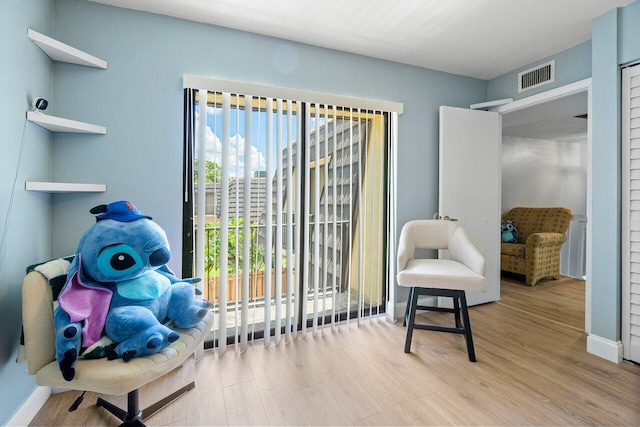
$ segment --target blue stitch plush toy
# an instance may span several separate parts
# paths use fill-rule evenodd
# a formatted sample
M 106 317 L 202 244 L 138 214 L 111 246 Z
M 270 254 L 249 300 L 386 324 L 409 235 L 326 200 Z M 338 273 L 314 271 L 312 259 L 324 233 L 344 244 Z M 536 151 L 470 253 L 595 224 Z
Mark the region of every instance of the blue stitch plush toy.
M 177 328 L 189 328 L 195 326 L 205 315 L 211 303 L 195 297 L 199 292 L 193 285 L 193 280 L 179 280 L 166 265 L 170 258 L 169 245 L 164 231 L 148 216 L 144 215 L 132 204 L 126 201 L 119 201 L 93 208 L 90 213 L 97 215 L 97 222 L 85 232 L 80 241 L 64 287 L 58 299 L 59 305 L 55 312 L 56 355 L 63 377 L 69 381 L 75 377 L 75 362 L 82 349 L 94 345 L 104 334 L 117 344 L 109 354 L 108 359 L 122 358 L 125 362 L 135 357 L 157 353 L 179 338 L 179 334 L 162 323 L 172 321 Z
M 501 225 L 501 243 L 517 243 L 518 239 L 518 232 L 513 222 L 508 220 L 502 220 Z

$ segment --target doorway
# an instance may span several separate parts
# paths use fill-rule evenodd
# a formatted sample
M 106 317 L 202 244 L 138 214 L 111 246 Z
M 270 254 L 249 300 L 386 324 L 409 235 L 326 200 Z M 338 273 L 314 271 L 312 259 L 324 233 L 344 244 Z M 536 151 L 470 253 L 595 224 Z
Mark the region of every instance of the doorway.
M 590 94 L 591 78 L 522 99 L 493 109 L 503 115 L 502 213 L 514 206 L 564 206 L 570 208 L 574 214 L 563 250 L 561 264 L 562 275 L 585 280 L 584 329 L 588 334 L 590 330 L 590 226 L 587 220 L 590 216 L 591 180 Z

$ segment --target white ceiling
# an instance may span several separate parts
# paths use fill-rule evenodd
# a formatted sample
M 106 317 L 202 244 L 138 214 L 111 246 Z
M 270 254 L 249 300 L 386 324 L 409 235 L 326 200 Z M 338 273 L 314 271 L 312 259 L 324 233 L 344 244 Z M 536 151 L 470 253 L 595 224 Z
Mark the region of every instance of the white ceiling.
M 488 80 L 557 53 L 591 38 L 591 20 L 611 9 L 627 5 L 635 0 L 376 0 L 89 0 L 96 2 L 202 22 L 402 63 Z
M 587 118 L 577 116 L 586 116 L 588 107 L 588 93 L 584 91 L 509 113 L 502 114 L 503 128 L 503 135 L 509 136 L 545 140 L 585 143 L 587 142 Z

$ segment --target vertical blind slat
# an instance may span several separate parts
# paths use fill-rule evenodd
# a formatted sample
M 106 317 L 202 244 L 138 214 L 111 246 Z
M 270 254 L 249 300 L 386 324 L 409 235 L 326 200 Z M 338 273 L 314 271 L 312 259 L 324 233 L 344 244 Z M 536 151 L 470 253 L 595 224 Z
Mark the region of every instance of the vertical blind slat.
M 313 238 L 314 242 L 313 257 L 314 261 L 313 278 L 313 330 L 314 336 L 317 332 L 318 324 L 318 299 L 319 283 L 320 257 L 319 253 L 320 235 L 320 181 L 320 133 L 319 128 L 320 116 L 319 105 L 315 103 L 314 125 L 315 145 L 314 153 L 315 157 L 314 162 L 314 198 L 313 221 Z
M 306 195 L 310 194 L 310 165 L 311 117 L 310 113 L 311 109 L 311 103 L 305 103 L 305 153 L 304 176 L 304 191 Z M 309 262 L 306 258 L 303 263 L 303 282 L 302 287 L 303 291 L 302 300 L 302 328 L 303 334 L 307 329 L 307 312 L 308 290 L 308 284 L 311 280 Z M 310 233 L 310 197 L 304 197 L 304 236 L 303 253 L 308 256 L 310 247 L 309 243 Z
M 287 138 L 286 193 L 286 258 L 287 262 L 286 269 L 286 307 L 286 322 L 285 337 L 288 342 L 291 338 L 292 324 L 292 306 L 293 284 L 293 206 L 292 200 L 294 200 L 293 191 L 293 175 L 292 171 L 293 165 L 293 145 L 294 141 L 293 128 L 293 110 L 291 101 L 287 101 Z
M 266 201 L 265 208 L 266 212 L 265 219 L 265 278 L 264 299 L 265 297 L 264 324 L 265 331 L 264 340 L 265 347 L 270 344 L 271 314 L 271 305 L 272 299 L 271 295 L 272 285 L 272 258 L 273 238 L 272 234 L 273 228 L 273 199 L 272 195 L 273 189 L 271 176 L 272 178 L 274 174 L 272 144 L 273 146 L 273 98 L 267 98 L 266 105 L 266 171 L 267 178 L 265 184 Z
M 371 223 L 375 226 L 369 226 L 369 240 L 372 244 L 367 246 L 368 253 L 364 258 L 377 261 L 373 249 L 376 245 L 376 241 L 374 231 L 378 229 L 375 225 L 376 218 L 374 212 L 376 197 L 376 185 L 377 183 L 375 171 L 376 167 L 368 167 L 365 163 L 365 171 L 371 175 L 371 181 L 367 188 L 368 191 L 367 198 L 369 206 L 369 216 Z M 364 126 L 368 129 L 367 146 L 364 152 L 368 160 L 373 161 L 372 155 L 372 151 L 369 145 L 373 145 L 375 136 L 376 114 L 374 110 L 370 126 Z M 373 285 L 375 277 L 375 271 L 371 268 L 367 269 L 365 265 L 364 272 L 370 274 L 365 283 L 369 282 L 369 290 L 370 302 L 375 298 L 374 294 Z M 373 315 L 373 305 L 369 303 L 369 314 L 366 320 L 370 321 Z M 372 262 L 372 266 L 377 265 L 377 262 Z
M 258 287 L 259 289 L 258 276 L 262 266 L 256 252 L 256 256 L 253 262 L 254 273 L 253 280 L 250 284 L 250 291 L 252 306 L 250 310 L 251 318 L 248 323 L 251 325 L 251 341 L 255 340 L 257 318 L 260 314 L 258 308 Z M 257 110 L 256 108 L 257 124 L 257 136 L 256 141 L 258 152 L 262 153 L 262 140 L 261 136 L 263 131 L 262 118 L 262 98 L 258 97 L 256 100 Z M 261 232 L 260 221 L 259 217 L 255 226 L 255 231 L 252 235 L 251 245 L 254 252 L 260 247 L 260 236 Z M 257 206 L 263 206 L 264 202 L 261 190 L 263 187 L 259 181 L 255 184 L 256 192 Z M 260 158 L 258 158 L 256 168 L 260 169 L 262 166 Z M 251 213 L 252 216 L 258 211 L 251 206 Z M 250 131 L 253 135 L 253 130 Z M 261 316 L 264 318 L 264 314 Z
M 363 237 L 363 229 L 362 225 L 363 217 L 363 208 L 359 209 L 358 210 L 357 230 L 358 242 L 358 251 L 357 255 L 358 259 L 358 270 L 357 274 L 358 280 L 358 315 L 357 320 L 358 326 L 361 322 L 361 319 L 364 313 L 364 305 L 363 282 L 362 273 L 364 270 L 362 267 Z M 358 177 L 357 181 L 358 189 L 358 200 L 362 200 L 362 174 L 363 152 L 363 147 L 367 140 L 363 136 L 361 121 L 361 112 L 358 108 L 358 137 L 359 139 L 357 160 L 358 158 Z M 362 203 L 362 208 L 366 207 L 366 203 Z
M 338 176 L 337 172 L 338 160 L 338 115 L 337 106 L 333 105 L 333 151 L 332 155 L 333 173 L 333 196 L 331 201 L 332 211 L 333 243 L 331 261 L 331 330 L 334 331 L 336 320 L 336 289 L 338 273 L 338 230 L 337 226 L 338 220 Z
M 282 100 L 277 98 L 276 103 L 277 114 L 276 117 L 276 211 L 276 231 L 275 254 L 275 282 L 276 286 L 275 293 L 275 335 L 274 337 L 276 344 L 280 342 L 281 336 L 282 314 L 282 253 L 282 216 L 283 212 L 282 205 L 283 200 L 282 195 L 283 194 L 282 187 L 282 163 L 283 133 Z
M 222 93 L 222 127 L 221 168 L 221 207 L 220 230 L 220 283 L 224 285 L 219 287 L 219 312 L 224 314 L 219 317 L 218 353 L 223 355 L 226 350 L 227 331 L 226 326 L 227 300 L 227 286 L 223 286 L 228 282 L 228 251 L 229 229 L 229 180 L 230 176 L 229 165 L 230 143 L 230 112 L 231 96 L 227 93 Z
M 348 181 L 349 185 L 348 206 L 348 227 L 347 229 L 349 241 L 348 248 L 348 257 L 347 259 L 350 264 L 348 266 L 348 275 L 347 286 L 351 288 L 353 274 L 352 271 L 353 270 L 351 261 L 352 257 L 353 237 L 353 226 L 352 222 L 353 202 L 353 142 L 353 108 L 349 108 L 349 160 L 348 175 L 349 173 Z M 347 292 L 347 326 L 350 322 L 351 312 L 351 292 Z
M 326 307 L 328 278 L 329 272 L 328 245 L 328 225 L 329 221 L 328 210 L 328 205 L 330 202 L 330 195 L 327 189 L 330 182 L 328 174 L 330 160 L 328 151 L 329 145 L 329 135 L 328 131 L 329 127 L 329 108 L 325 104 L 324 113 L 324 149 L 322 167 L 324 177 L 323 194 L 318 196 L 318 198 L 323 197 L 323 217 L 322 226 L 323 236 L 322 240 L 323 252 L 323 270 L 322 279 L 323 283 L 322 294 L 322 311 L 321 315 L 323 320 L 322 327 L 325 328 L 324 318 L 327 310 Z
M 240 125 L 240 114 L 239 110 L 240 102 L 240 96 L 236 94 L 235 99 L 236 99 L 235 104 L 236 108 L 235 113 L 235 127 L 237 131 L 234 150 L 235 156 L 235 164 L 236 178 L 234 184 L 234 197 L 235 201 L 234 224 L 233 229 L 235 242 L 239 242 L 239 210 L 240 196 L 239 192 L 240 188 L 240 184 L 237 176 L 238 174 L 238 167 L 240 163 L 240 154 L 238 142 Z M 234 270 L 234 296 L 235 296 L 233 305 L 234 313 L 235 336 L 238 337 L 240 324 L 238 317 L 238 296 L 240 291 L 239 284 L 240 258 L 237 250 L 236 249 L 234 260 L 235 267 Z M 236 346 L 238 345 L 238 341 L 236 339 Z
M 195 265 L 196 277 L 205 277 L 204 257 L 205 235 L 205 203 L 206 191 L 199 191 L 196 203 L 197 209 L 197 230 L 202 230 L 196 234 L 196 244 Z M 198 153 L 198 158 L 202 159 L 206 159 L 206 140 L 207 118 L 207 91 L 200 89 L 198 107 L 199 108 L 197 141 Z M 206 162 L 203 160 L 198 163 L 199 188 L 206 188 L 206 179 L 205 174 Z
M 384 229 L 384 217 L 379 214 L 376 220 L 376 229 L 379 230 L 377 238 L 377 250 L 375 255 L 378 267 L 376 271 L 375 282 L 384 283 L 385 277 L 383 271 L 384 262 L 383 257 L 380 253 L 380 248 L 384 247 L 384 238 L 382 234 Z M 384 191 L 385 186 L 384 175 L 379 168 L 384 168 L 383 157 L 384 156 L 380 155 L 376 157 L 377 164 L 375 168 L 376 172 L 376 188 L 380 188 L 377 192 L 377 202 L 378 206 L 385 206 Z M 377 120 L 374 121 L 376 124 L 375 142 L 374 153 L 378 153 L 385 150 L 385 146 L 383 142 L 384 125 L 384 116 L 382 112 L 376 114 Z M 373 287 L 375 295 L 372 301 L 375 301 L 375 318 L 379 317 L 379 307 L 382 301 L 382 293 L 379 287 Z
M 300 114 L 302 107 L 302 102 L 296 102 L 297 122 L 297 130 L 296 134 L 298 139 L 296 146 L 296 161 L 295 204 L 296 208 L 295 227 L 295 258 L 296 262 L 295 275 L 295 281 L 292 285 L 294 286 L 294 318 L 297 323 L 299 316 L 299 302 L 300 298 L 299 285 L 302 275 L 302 262 L 304 258 L 301 254 L 300 249 L 301 227 L 301 203 L 302 195 L 301 182 L 302 172 L 301 164 L 302 160 L 301 149 L 302 118 Z M 293 332 L 294 338 L 297 334 L 297 327 Z
M 391 129 L 389 137 L 389 144 L 390 148 L 389 152 L 388 161 L 390 171 L 388 181 L 390 192 L 388 206 L 389 218 L 388 223 L 388 234 L 387 238 L 389 243 L 387 246 L 390 252 L 388 259 L 388 269 L 389 273 L 386 283 L 386 292 L 389 309 L 385 312 L 393 318 L 395 317 L 395 287 L 396 263 L 394 262 L 396 258 L 396 250 L 395 246 L 396 238 L 396 222 L 397 214 L 395 201 L 397 196 L 397 151 L 398 131 L 397 127 L 398 113 L 392 112 L 389 126 Z
M 244 146 L 244 152 L 243 207 L 243 254 L 242 277 L 241 308 L 241 326 L 240 337 L 241 349 L 246 349 L 248 338 L 248 321 L 249 283 L 253 267 L 251 264 L 251 247 L 252 243 L 251 234 L 251 202 L 252 186 L 251 177 L 252 119 L 252 111 L 253 97 L 245 95 L 245 113 Z

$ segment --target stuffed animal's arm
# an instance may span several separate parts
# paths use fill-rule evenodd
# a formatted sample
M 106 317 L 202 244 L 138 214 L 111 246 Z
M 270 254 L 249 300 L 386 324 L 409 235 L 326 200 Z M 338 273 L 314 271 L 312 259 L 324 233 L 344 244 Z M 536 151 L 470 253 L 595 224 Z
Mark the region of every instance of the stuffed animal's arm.
M 169 279 L 172 285 L 179 282 L 184 282 L 192 284 L 200 283 L 201 279 L 199 278 L 193 278 L 181 279 L 175 276 L 172 270 L 165 264 L 156 271 Z M 203 292 L 196 288 L 196 294 L 200 296 Z

